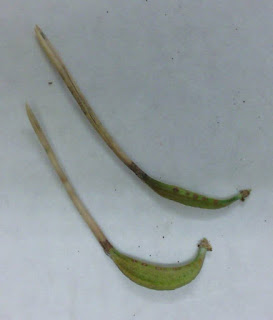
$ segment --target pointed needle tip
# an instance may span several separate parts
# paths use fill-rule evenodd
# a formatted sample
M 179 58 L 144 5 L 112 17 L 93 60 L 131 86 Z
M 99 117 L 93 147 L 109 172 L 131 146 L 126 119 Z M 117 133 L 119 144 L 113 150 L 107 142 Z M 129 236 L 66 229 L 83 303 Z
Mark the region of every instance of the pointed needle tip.
M 33 118 L 34 116 L 32 110 L 27 102 L 25 105 L 26 112 L 29 119 Z
M 42 30 L 38 25 L 37 26 L 36 24 L 34 29 L 35 33 L 38 38 L 41 37 L 45 40 L 46 40 L 46 36 Z

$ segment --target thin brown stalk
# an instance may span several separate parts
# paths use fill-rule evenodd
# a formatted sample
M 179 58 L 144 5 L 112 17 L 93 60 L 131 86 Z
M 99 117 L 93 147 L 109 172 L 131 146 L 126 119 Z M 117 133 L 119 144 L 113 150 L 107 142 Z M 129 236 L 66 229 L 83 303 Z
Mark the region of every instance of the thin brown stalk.
M 122 150 L 117 144 L 100 121 L 94 112 L 92 108 L 78 86 L 76 82 L 64 64 L 61 58 L 52 45 L 49 40 L 40 28 L 36 24 L 35 31 L 36 35 L 39 42 L 52 64 L 55 66 L 62 78 L 84 114 L 99 134 L 107 144 L 124 164 L 130 168 L 133 162 Z
M 104 234 L 101 229 L 92 217 L 87 209 L 77 194 L 60 165 L 58 160 L 54 152 L 40 126 L 38 121 L 32 111 L 28 104 L 26 104 L 26 109 L 28 117 L 33 128 L 40 142 L 44 148 L 47 155 L 51 163 L 59 177 L 67 192 L 73 203 L 82 217 L 101 245 L 107 254 L 112 247 L 112 246 Z

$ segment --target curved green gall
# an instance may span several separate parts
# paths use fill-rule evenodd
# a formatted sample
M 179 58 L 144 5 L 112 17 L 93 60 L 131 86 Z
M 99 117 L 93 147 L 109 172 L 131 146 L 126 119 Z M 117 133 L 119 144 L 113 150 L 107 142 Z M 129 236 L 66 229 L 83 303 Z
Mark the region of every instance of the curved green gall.
M 199 244 L 199 248 L 196 256 L 189 264 L 174 266 L 165 266 L 148 263 L 135 259 L 121 253 L 114 248 L 110 248 L 109 255 L 124 275 L 134 282 L 149 289 L 160 290 L 173 290 L 189 283 L 197 277 L 202 267 L 207 251 L 211 251 L 212 249 L 207 239 L 204 238 Z
M 157 193 L 161 196 L 166 198 L 183 204 L 189 206 L 207 209 L 217 209 L 225 207 L 229 205 L 238 200 L 244 201 L 249 195 L 251 191 L 250 189 L 242 190 L 235 195 L 225 199 L 221 199 L 211 198 L 201 194 L 195 193 L 186 189 L 172 185 L 166 184 L 152 178 L 146 175 L 142 180 L 153 189 Z

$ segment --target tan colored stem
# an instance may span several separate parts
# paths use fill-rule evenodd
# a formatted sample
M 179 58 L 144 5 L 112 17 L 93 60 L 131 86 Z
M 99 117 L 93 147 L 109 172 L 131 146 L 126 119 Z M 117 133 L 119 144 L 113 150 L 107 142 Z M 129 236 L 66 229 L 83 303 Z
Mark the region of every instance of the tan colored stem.
M 69 196 L 80 214 L 88 226 L 104 249 L 107 254 L 112 247 L 112 246 L 104 234 L 101 229 L 95 221 L 91 216 L 88 210 L 78 196 L 76 192 L 67 177 L 60 165 L 58 160 L 56 156 L 40 126 L 38 121 L 32 111 L 30 107 L 26 103 L 26 109 L 28 117 L 34 130 L 46 152 L 49 159 L 65 188 Z
M 46 36 L 36 24 L 35 31 L 36 35 L 39 42 L 51 62 L 56 68 L 70 91 L 73 96 L 79 105 L 82 111 L 93 126 L 99 134 L 107 144 L 124 164 L 130 168 L 132 161 L 121 149 L 114 140 L 102 124 L 94 112 L 73 78 L 64 64 L 61 58 L 56 51 Z

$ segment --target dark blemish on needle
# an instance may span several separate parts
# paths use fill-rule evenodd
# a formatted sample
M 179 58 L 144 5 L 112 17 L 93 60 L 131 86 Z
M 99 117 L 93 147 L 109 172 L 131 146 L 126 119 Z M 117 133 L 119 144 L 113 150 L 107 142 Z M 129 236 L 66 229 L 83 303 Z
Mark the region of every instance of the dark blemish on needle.
M 54 82 L 50 81 L 49 80 L 48 85 L 52 85 L 53 83 Z
M 46 40 L 47 39 L 45 34 L 41 31 L 40 32 L 41 36 Z

